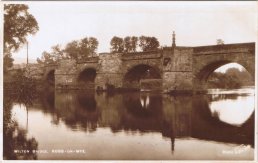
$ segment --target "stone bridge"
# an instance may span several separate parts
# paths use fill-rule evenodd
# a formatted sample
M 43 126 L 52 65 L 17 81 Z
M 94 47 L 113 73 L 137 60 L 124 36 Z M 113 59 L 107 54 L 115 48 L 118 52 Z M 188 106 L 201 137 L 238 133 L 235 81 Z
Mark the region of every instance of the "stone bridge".
M 251 75 L 254 80 L 255 72 L 255 43 L 238 43 L 236 44 L 231 44 L 191 47 L 183 47 L 179 46 L 165 47 L 156 51 L 128 53 L 101 53 L 96 57 L 92 57 L 82 60 L 75 61 L 70 59 L 60 60 L 57 64 L 47 65 L 42 65 L 40 72 L 42 80 L 54 85 L 56 89 L 96 89 L 105 90 L 109 87 L 121 89 L 145 89 L 160 90 L 164 92 L 173 91 L 202 91 L 206 89 L 206 83 L 207 79 L 212 72 L 219 67 L 229 63 L 237 63 L 243 66 Z

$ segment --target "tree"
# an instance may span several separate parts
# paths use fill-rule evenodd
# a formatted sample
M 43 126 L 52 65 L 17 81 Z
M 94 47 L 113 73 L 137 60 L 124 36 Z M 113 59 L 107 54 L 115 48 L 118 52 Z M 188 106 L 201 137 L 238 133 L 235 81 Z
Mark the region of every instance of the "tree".
M 131 51 L 131 41 L 129 36 L 125 37 L 123 41 L 124 41 L 124 52 L 126 52 L 127 53 Z
M 46 63 L 47 64 L 56 63 L 58 60 L 63 59 L 68 57 L 66 56 L 65 56 L 63 48 L 62 50 L 60 45 L 56 45 L 52 47 L 51 46 L 51 51 L 50 53 L 45 51 L 42 54 L 41 59 L 37 58 L 37 62 L 40 64 Z
M 138 37 L 132 36 L 131 39 L 131 48 L 132 52 L 136 52 L 138 44 Z
M 56 58 L 52 57 L 54 56 L 49 53 L 45 51 L 42 53 L 41 59 L 37 58 L 37 62 L 40 63 L 47 63 L 45 64 L 55 63 L 56 60 L 54 59 Z
M 128 36 L 124 38 L 124 52 L 128 52 L 126 53 L 131 52 L 136 52 L 137 44 L 138 42 L 138 38 L 134 36 L 130 37 Z
M 96 55 L 96 51 L 98 46 L 98 42 L 96 38 L 92 37 L 88 38 L 86 37 L 80 40 L 75 40 L 71 42 L 67 43 L 64 49 L 63 50 L 59 44 L 58 44 L 52 47 L 51 46 L 51 51 L 50 53 L 46 52 L 43 52 L 42 55 L 41 59 L 37 58 L 37 62 L 40 63 L 54 63 L 61 59 L 75 59 L 75 60 L 87 58 L 87 57 Z
M 96 51 L 98 47 L 98 43 L 99 44 L 97 39 L 93 37 L 86 37 L 80 40 L 75 40 L 67 44 L 64 50 L 64 51 L 69 58 L 74 59 L 76 60 L 85 58 L 96 55 Z
M 64 51 L 58 43 L 57 45 L 56 45 L 52 47 L 51 46 L 51 51 L 50 55 L 51 55 L 54 61 L 58 61 L 56 60 L 67 58 L 64 53 Z
M 77 41 L 73 41 L 69 43 L 68 43 L 65 48 L 64 51 L 69 58 L 77 60 L 79 56 L 80 52 L 81 51 L 79 47 L 80 47 L 79 42 Z
M 209 78 L 208 83 L 210 87 L 225 88 L 230 88 L 228 89 L 236 88 L 240 88 L 241 86 L 248 85 L 253 85 L 254 83 L 252 78 L 250 74 L 245 70 L 240 71 L 239 69 L 235 68 L 229 68 L 225 73 L 217 72 L 213 72 L 211 76 Z
M 96 55 L 96 51 L 98 47 L 99 43 L 97 39 L 93 37 L 90 37 L 89 40 L 89 48 L 90 54 L 91 56 L 95 56 Z
M 4 69 L 6 69 L 11 66 L 12 66 L 13 59 L 11 59 L 11 53 L 17 51 L 23 45 L 27 42 L 27 41 L 26 37 L 30 34 L 34 35 L 39 29 L 38 24 L 36 20 L 33 15 L 31 15 L 28 11 L 28 6 L 23 4 L 7 4 L 5 5 L 4 6 L 4 60 L 7 62 L 4 62 Z
M 139 39 L 140 43 L 139 45 L 143 52 L 144 51 L 149 51 L 158 50 L 159 44 L 159 40 L 158 42 L 157 38 L 153 37 L 141 36 Z
M 122 38 L 115 36 L 111 39 L 110 46 L 111 44 L 111 52 L 114 53 L 122 53 L 124 50 L 124 43 Z
M 91 56 L 95 56 L 96 55 L 96 51 L 98 46 L 98 42 L 96 38 L 92 37 L 88 38 L 86 37 L 82 39 L 81 39 L 79 43 L 80 52 L 79 54 L 79 58 L 86 58 Z
M 3 61 L 3 63 L 4 67 L 3 65 L 4 73 L 6 73 L 8 69 L 9 68 L 13 66 L 13 60 L 15 59 L 12 58 L 10 53 L 6 53 L 4 56 Z
M 89 41 L 87 37 L 82 39 L 81 39 L 79 43 L 78 41 L 79 54 L 81 54 L 77 57 L 82 58 L 86 58 L 90 52 L 89 51 Z

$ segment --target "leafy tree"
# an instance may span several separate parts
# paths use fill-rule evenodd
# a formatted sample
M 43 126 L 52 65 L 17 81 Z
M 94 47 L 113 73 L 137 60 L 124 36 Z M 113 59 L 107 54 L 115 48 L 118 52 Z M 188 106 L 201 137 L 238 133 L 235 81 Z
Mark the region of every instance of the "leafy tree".
M 67 44 L 64 50 L 64 51 L 69 58 L 76 59 L 76 60 L 85 58 L 96 55 L 96 52 L 98 45 L 99 44 L 97 39 L 93 37 L 89 37 L 89 38 L 86 37 L 80 40 L 76 40 L 71 42 Z
M 138 37 L 132 36 L 131 39 L 131 48 L 132 52 L 136 52 L 138 43 Z
M 28 6 L 23 4 L 8 4 L 4 5 L 4 69 L 6 70 L 7 68 L 12 66 L 13 59 L 11 57 L 11 53 L 17 51 L 23 45 L 27 42 L 27 41 L 26 37 L 30 34 L 35 34 L 39 29 L 38 24 L 36 20 L 33 15 L 31 15 L 28 11 Z
M 124 38 L 124 52 L 135 52 L 137 47 L 138 39 L 138 38 L 134 36 L 130 37 L 128 36 Z
M 56 45 L 52 47 L 51 48 L 51 53 L 50 53 L 54 61 L 58 61 L 56 60 L 67 58 L 64 53 L 63 48 L 62 50 L 60 45 Z
M 79 54 L 81 54 L 77 57 L 82 58 L 83 58 L 87 57 L 90 52 L 89 49 L 89 41 L 87 37 L 82 39 L 81 39 L 79 43 L 78 42 Z
M 96 51 L 98 47 L 99 43 L 97 39 L 93 37 L 90 37 L 89 40 L 89 51 L 90 51 L 89 55 L 94 56 L 96 55 Z
M 64 51 L 69 58 L 75 59 L 77 60 L 79 56 L 80 52 L 80 48 L 79 41 L 73 41 L 69 43 L 68 43 L 65 48 Z
M 55 63 L 56 60 L 54 59 L 56 58 L 52 57 L 54 56 L 49 53 L 45 51 L 42 53 L 41 59 L 37 58 L 37 62 L 40 63 L 47 63 L 45 64 Z
M 126 37 L 125 37 L 123 41 L 124 41 L 124 52 L 130 52 L 131 50 L 131 41 L 129 36 L 128 36 Z
M 25 42 L 26 44 L 26 37 L 30 34 L 35 34 L 39 29 L 38 24 L 36 20 L 33 15 L 31 15 L 28 11 L 28 6 L 23 4 L 7 4 L 5 5 L 4 6 L 4 46 L 5 50 L 14 51 L 18 50 Z
M 78 48 L 80 49 L 79 58 L 86 58 L 90 56 L 94 56 L 96 55 L 96 51 L 98 46 L 98 42 L 96 38 L 92 37 L 89 38 L 85 37 L 86 38 L 81 39 L 79 43 L 79 47 Z
M 50 53 L 46 52 L 43 52 L 42 55 L 41 59 L 37 58 L 37 62 L 40 63 L 54 63 L 61 59 L 68 59 L 66 58 L 74 59 L 76 60 L 85 58 L 96 55 L 96 51 L 98 46 L 98 42 L 96 38 L 92 37 L 88 38 L 86 37 L 80 40 L 75 40 L 67 44 L 63 50 L 60 45 L 56 45 L 51 48 L 51 52 Z
M 111 52 L 114 53 L 122 53 L 124 50 L 124 43 L 122 38 L 115 36 L 111 39 L 110 46 L 111 44 Z
M 222 88 L 226 88 L 230 89 L 235 88 L 240 88 L 241 86 L 248 85 L 253 85 L 254 83 L 254 82 L 250 74 L 245 70 L 240 71 L 239 69 L 235 68 L 229 68 L 225 73 L 217 72 L 212 73 L 210 77 L 209 76 L 208 85 L 211 87 Z
M 143 52 L 144 51 L 149 51 L 158 50 L 159 44 L 159 40 L 158 42 L 157 38 L 153 37 L 141 36 L 139 39 L 140 43 L 139 45 Z
M 3 65 L 4 73 L 6 73 L 8 69 L 9 68 L 13 66 L 13 58 L 12 58 L 10 53 L 6 53 L 4 56 L 3 61 L 4 67 Z

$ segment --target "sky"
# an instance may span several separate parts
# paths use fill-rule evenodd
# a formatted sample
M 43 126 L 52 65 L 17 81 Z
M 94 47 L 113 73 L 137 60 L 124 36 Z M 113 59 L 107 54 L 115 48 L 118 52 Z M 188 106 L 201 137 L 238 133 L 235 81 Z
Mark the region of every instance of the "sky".
M 194 2 L 195 1 L 177 2 L 166 1 L 160 2 L 156 1 L 148 2 L 144 1 L 138 2 L 124 1 L 98 2 L 100 1 L 82 2 L 26 2 L 29 6 L 29 11 L 37 20 L 39 27 L 39 31 L 33 36 L 28 36 L 29 44 L 29 58 L 34 60 L 38 57 L 40 58 L 43 51 L 50 51 L 51 47 L 58 44 L 64 45 L 71 41 L 91 36 L 97 38 L 99 42 L 98 52 L 110 52 L 110 41 L 113 36 L 123 37 L 128 36 L 139 36 L 143 35 L 157 37 L 161 46 L 171 46 L 172 42 L 172 32 L 175 31 L 176 35 L 176 44 L 179 46 L 194 46 L 215 45 L 217 39 L 222 39 L 226 43 L 256 42 L 257 33 L 257 4 L 255 1 L 243 2 Z M 16 63 L 19 58 L 26 58 L 26 49 L 25 47 L 13 55 Z

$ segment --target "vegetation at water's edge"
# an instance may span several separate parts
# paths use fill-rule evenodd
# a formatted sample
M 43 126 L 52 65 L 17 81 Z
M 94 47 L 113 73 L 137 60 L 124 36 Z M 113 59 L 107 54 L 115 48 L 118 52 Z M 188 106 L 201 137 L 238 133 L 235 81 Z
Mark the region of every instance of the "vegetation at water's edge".
M 225 73 L 217 72 L 213 72 L 210 76 L 207 82 L 209 88 L 214 88 L 231 89 L 235 89 L 240 88 L 243 86 L 247 86 L 254 85 L 254 81 L 249 73 L 245 69 L 241 71 L 239 69 L 235 68 L 229 68 Z

